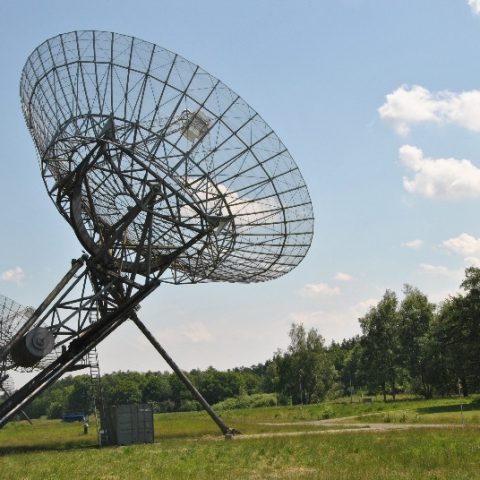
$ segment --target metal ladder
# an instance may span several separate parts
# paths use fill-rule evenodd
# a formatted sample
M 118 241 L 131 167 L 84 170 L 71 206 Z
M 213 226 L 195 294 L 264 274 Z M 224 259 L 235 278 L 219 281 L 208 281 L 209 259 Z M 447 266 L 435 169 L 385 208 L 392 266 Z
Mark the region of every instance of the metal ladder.
M 86 359 L 89 367 L 91 384 L 91 389 L 93 404 L 93 411 L 95 419 L 97 435 L 99 446 L 102 446 L 102 431 L 101 419 L 103 415 L 104 408 L 103 393 L 99 363 L 98 358 L 98 353 L 95 347 L 88 352 Z
M 84 358 L 84 362 L 88 365 L 91 384 L 91 393 L 93 404 L 93 411 L 95 419 L 98 443 L 100 447 L 102 444 L 102 421 L 104 417 L 104 400 L 98 354 L 96 347 L 93 347 Z M 90 312 L 90 323 L 95 323 L 98 319 L 98 312 L 96 311 Z

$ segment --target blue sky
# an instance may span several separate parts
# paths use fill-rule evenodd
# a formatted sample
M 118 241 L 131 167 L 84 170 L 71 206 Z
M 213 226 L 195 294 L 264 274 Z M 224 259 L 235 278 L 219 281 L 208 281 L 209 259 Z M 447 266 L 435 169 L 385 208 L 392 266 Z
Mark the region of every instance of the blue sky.
M 357 319 L 389 288 L 400 293 L 403 283 L 415 284 L 436 302 L 457 290 L 466 265 L 480 265 L 480 228 L 476 223 L 480 194 L 480 63 L 477 58 L 480 41 L 480 0 L 326 0 L 318 2 L 304 0 L 184 1 L 19 1 L 3 0 L 0 4 L 0 91 L 1 101 L 0 132 L 2 148 L 0 182 L 1 219 L 0 292 L 21 303 L 36 306 L 68 268 L 71 259 L 81 255 L 80 243 L 55 209 L 44 190 L 33 145 L 21 115 L 18 91 L 21 70 L 29 53 L 47 38 L 76 29 L 103 29 L 139 37 L 176 52 L 215 75 L 252 105 L 279 135 L 298 164 L 309 187 L 315 211 L 315 237 L 309 254 L 296 270 L 273 282 L 252 285 L 208 284 L 189 286 L 163 286 L 144 303 L 140 314 L 182 368 L 226 368 L 264 361 L 278 348 L 287 347 L 289 325 L 294 320 L 316 328 L 328 341 L 351 336 L 359 332 Z M 157 370 L 167 368 L 132 326 L 125 325 L 100 346 L 100 358 L 104 372 L 119 369 Z

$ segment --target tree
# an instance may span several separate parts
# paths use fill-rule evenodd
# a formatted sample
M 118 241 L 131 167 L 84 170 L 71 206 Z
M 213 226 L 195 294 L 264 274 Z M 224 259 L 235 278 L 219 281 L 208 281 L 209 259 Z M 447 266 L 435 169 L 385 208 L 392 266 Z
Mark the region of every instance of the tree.
M 436 331 L 438 339 L 445 356 L 450 388 L 456 390 L 457 381 L 460 385 L 464 396 L 468 395 L 471 390 L 479 389 L 480 369 L 479 357 L 480 353 L 480 269 L 472 267 L 465 270 L 465 278 L 461 285 L 466 294 L 449 297 L 441 306 L 437 320 Z
M 268 393 L 272 393 L 274 392 L 279 393 L 279 380 L 278 367 L 277 363 L 273 360 L 267 360 L 264 368 L 263 375 L 263 379 L 261 389 L 262 392 Z
M 279 381 L 279 387 L 282 393 L 289 395 L 294 403 L 310 403 L 322 400 L 332 385 L 334 377 L 334 367 L 325 347 L 323 337 L 313 328 L 306 332 L 302 324 L 293 324 L 289 334 L 291 341 L 286 353 L 278 352 L 274 358 L 277 365 Z
M 168 379 L 172 394 L 171 400 L 173 401 L 174 405 L 174 410 L 179 410 L 184 402 L 188 400 L 193 400 L 193 397 L 189 390 L 188 390 L 176 374 L 171 374 Z
M 390 384 L 392 396 L 395 400 L 398 375 L 399 371 L 398 364 L 398 357 L 399 351 L 397 323 L 398 323 L 397 307 L 398 301 L 395 293 L 387 289 L 381 301 L 367 313 L 364 317 L 359 319 L 363 334 L 362 342 L 367 380 L 371 386 L 375 388 L 380 387 L 385 401 L 387 394 L 387 385 Z
M 337 373 L 337 377 L 342 389 L 343 396 L 352 396 L 354 391 L 359 387 L 364 384 L 364 376 L 362 375 L 361 360 L 363 354 L 359 336 L 356 336 L 350 339 L 343 340 L 341 344 L 334 342 L 330 345 L 329 352 L 333 360 L 335 369 Z
M 143 375 L 135 372 L 118 372 L 103 376 L 102 381 L 106 403 L 108 405 L 116 405 L 140 403 L 142 399 L 142 385 Z
M 212 367 L 210 367 L 199 376 L 198 388 L 207 401 L 211 404 L 217 403 L 227 398 L 233 397 L 241 393 L 241 381 L 238 375 L 234 372 L 229 371 L 225 372 L 218 371 Z
M 150 403 L 159 404 L 162 402 L 166 402 L 170 400 L 172 396 L 172 390 L 167 375 L 160 375 L 162 374 L 147 372 L 142 391 L 142 401 L 145 403 Z
M 399 358 L 403 367 L 407 370 L 411 379 L 412 389 L 422 394 L 427 398 L 431 398 L 433 385 L 427 380 L 428 356 L 432 353 L 430 348 L 426 348 L 427 339 L 434 314 L 434 305 L 429 303 L 428 299 L 419 289 L 409 285 L 405 285 L 403 290 L 404 294 L 404 298 L 399 308 L 398 323 Z
M 70 412 L 82 412 L 87 414 L 93 412 L 93 405 L 92 388 L 91 379 L 85 375 L 80 375 L 73 378 L 73 385 L 67 400 L 67 410 Z
M 435 315 L 430 326 L 428 333 L 421 339 L 420 344 L 422 364 L 422 373 L 424 376 L 425 385 L 431 386 L 432 390 L 430 393 L 426 389 L 425 397 L 432 396 L 434 391 L 443 396 L 452 392 L 452 388 L 455 388 L 449 377 L 451 377 L 448 366 L 448 356 L 443 345 L 442 338 L 442 329 Z
M 60 402 L 55 401 L 51 403 L 50 403 L 47 410 L 47 418 L 50 419 L 61 419 L 65 411 L 64 405 Z

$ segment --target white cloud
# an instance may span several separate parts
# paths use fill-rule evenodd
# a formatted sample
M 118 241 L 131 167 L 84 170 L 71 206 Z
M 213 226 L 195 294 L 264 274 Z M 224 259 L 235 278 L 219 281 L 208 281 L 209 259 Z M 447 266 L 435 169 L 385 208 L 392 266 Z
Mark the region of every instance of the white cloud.
M 342 272 L 338 272 L 335 276 L 335 280 L 341 281 L 344 282 L 348 282 L 353 280 L 353 276 L 347 273 Z
M 418 249 L 423 245 L 423 241 L 419 239 L 415 239 L 404 243 L 401 245 L 407 248 L 414 249 Z
M 403 85 L 395 91 L 386 95 L 386 101 L 378 110 L 380 118 L 390 124 L 397 133 L 401 135 L 408 134 L 412 126 L 421 123 L 452 123 L 476 132 L 480 132 L 480 90 L 457 92 L 444 91 L 433 93 L 421 86 L 417 85 L 410 87 Z
M 396 132 L 401 135 L 405 135 L 409 133 L 411 124 L 429 121 L 434 122 L 438 121 L 436 103 L 429 91 L 421 86 L 415 85 L 410 89 L 404 85 L 391 93 L 386 95 L 386 101 L 378 110 L 381 119 L 391 124 Z
M 450 295 L 454 295 L 458 291 L 458 287 L 464 277 L 464 268 L 449 268 L 443 265 L 425 264 L 420 264 L 420 270 L 425 276 L 424 282 L 423 286 L 419 285 L 421 289 L 427 293 L 431 301 L 438 303 L 444 300 Z
M 379 301 L 378 299 L 370 298 L 360 302 L 354 307 L 354 311 L 357 312 L 358 316 L 362 316 L 363 315 L 371 308 L 377 305 Z
M 468 4 L 474 14 L 480 14 L 480 0 L 468 0 Z
M 399 150 L 400 162 L 409 169 L 414 172 L 414 177 L 410 179 L 404 176 L 403 181 L 404 188 L 411 193 L 417 193 L 429 198 L 454 199 L 480 197 L 480 169 L 473 165 L 470 160 L 460 160 L 453 158 L 443 158 L 435 159 L 424 157 L 422 150 L 416 147 L 409 145 L 404 145 Z
M 185 338 L 192 343 L 201 343 L 210 342 L 213 340 L 213 336 L 206 326 L 200 322 L 193 322 L 185 326 L 181 331 L 181 335 Z
M 464 261 L 467 266 L 472 266 L 478 268 L 480 268 L 480 258 L 478 257 L 467 257 L 463 259 L 465 260 Z
M 331 287 L 325 283 L 319 283 L 315 284 L 306 284 L 300 291 L 301 295 L 306 297 L 329 296 L 336 296 L 340 294 L 340 290 L 339 287 Z
M 15 283 L 19 285 L 25 277 L 25 274 L 23 270 L 20 266 L 17 266 L 9 270 L 4 271 L 0 276 L 0 279 L 3 281 Z
M 378 299 L 369 298 L 352 306 L 340 309 L 329 311 L 323 311 L 319 310 L 293 313 L 289 315 L 289 320 L 296 323 L 301 323 L 307 328 L 316 328 L 321 335 L 326 339 L 327 343 L 333 340 L 340 341 L 344 339 L 360 333 L 360 328 L 358 319 L 364 315 L 370 308 L 378 303 Z
M 443 246 L 452 252 L 461 255 L 467 265 L 480 266 L 480 238 L 476 238 L 466 233 L 462 233 L 457 237 L 446 240 L 442 242 Z
M 321 323 L 322 317 L 326 315 L 324 311 L 312 311 L 310 312 L 292 313 L 289 317 L 290 320 L 295 323 L 300 323 L 307 327 L 311 327 Z
M 348 338 L 360 332 L 360 328 L 358 322 L 358 317 L 353 313 L 351 307 L 347 309 L 327 312 L 321 311 L 314 311 L 294 313 L 289 316 L 289 321 L 303 324 L 307 329 L 314 328 L 324 337 L 327 343 L 333 340 L 340 341 L 345 338 Z
M 420 267 L 425 273 L 431 274 L 437 276 L 451 276 L 457 273 L 456 272 L 456 271 L 451 270 L 444 266 L 438 265 L 425 264 L 421 264 Z
M 173 345 L 198 344 L 213 342 L 215 339 L 213 335 L 204 323 L 196 321 L 185 324 L 176 325 L 175 327 L 163 328 L 161 330 L 154 332 L 161 343 Z
M 462 233 L 457 237 L 446 240 L 442 242 L 443 246 L 452 251 L 465 257 L 475 255 L 480 255 L 480 238 L 476 238 L 466 233 Z

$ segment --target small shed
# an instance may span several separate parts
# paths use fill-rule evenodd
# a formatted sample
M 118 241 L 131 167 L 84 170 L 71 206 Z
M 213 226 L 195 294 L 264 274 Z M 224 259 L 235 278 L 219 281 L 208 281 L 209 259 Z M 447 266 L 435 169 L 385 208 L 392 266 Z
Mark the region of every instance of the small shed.
M 107 443 L 105 436 L 102 444 L 125 445 L 147 443 L 154 443 L 154 437 L 153 409 L 151 405 L 145 404 L 132 404 L 128 405 L 120 405 L 112 407 L 110 410 L 107 421 L 102 423 L 108 428 Z

